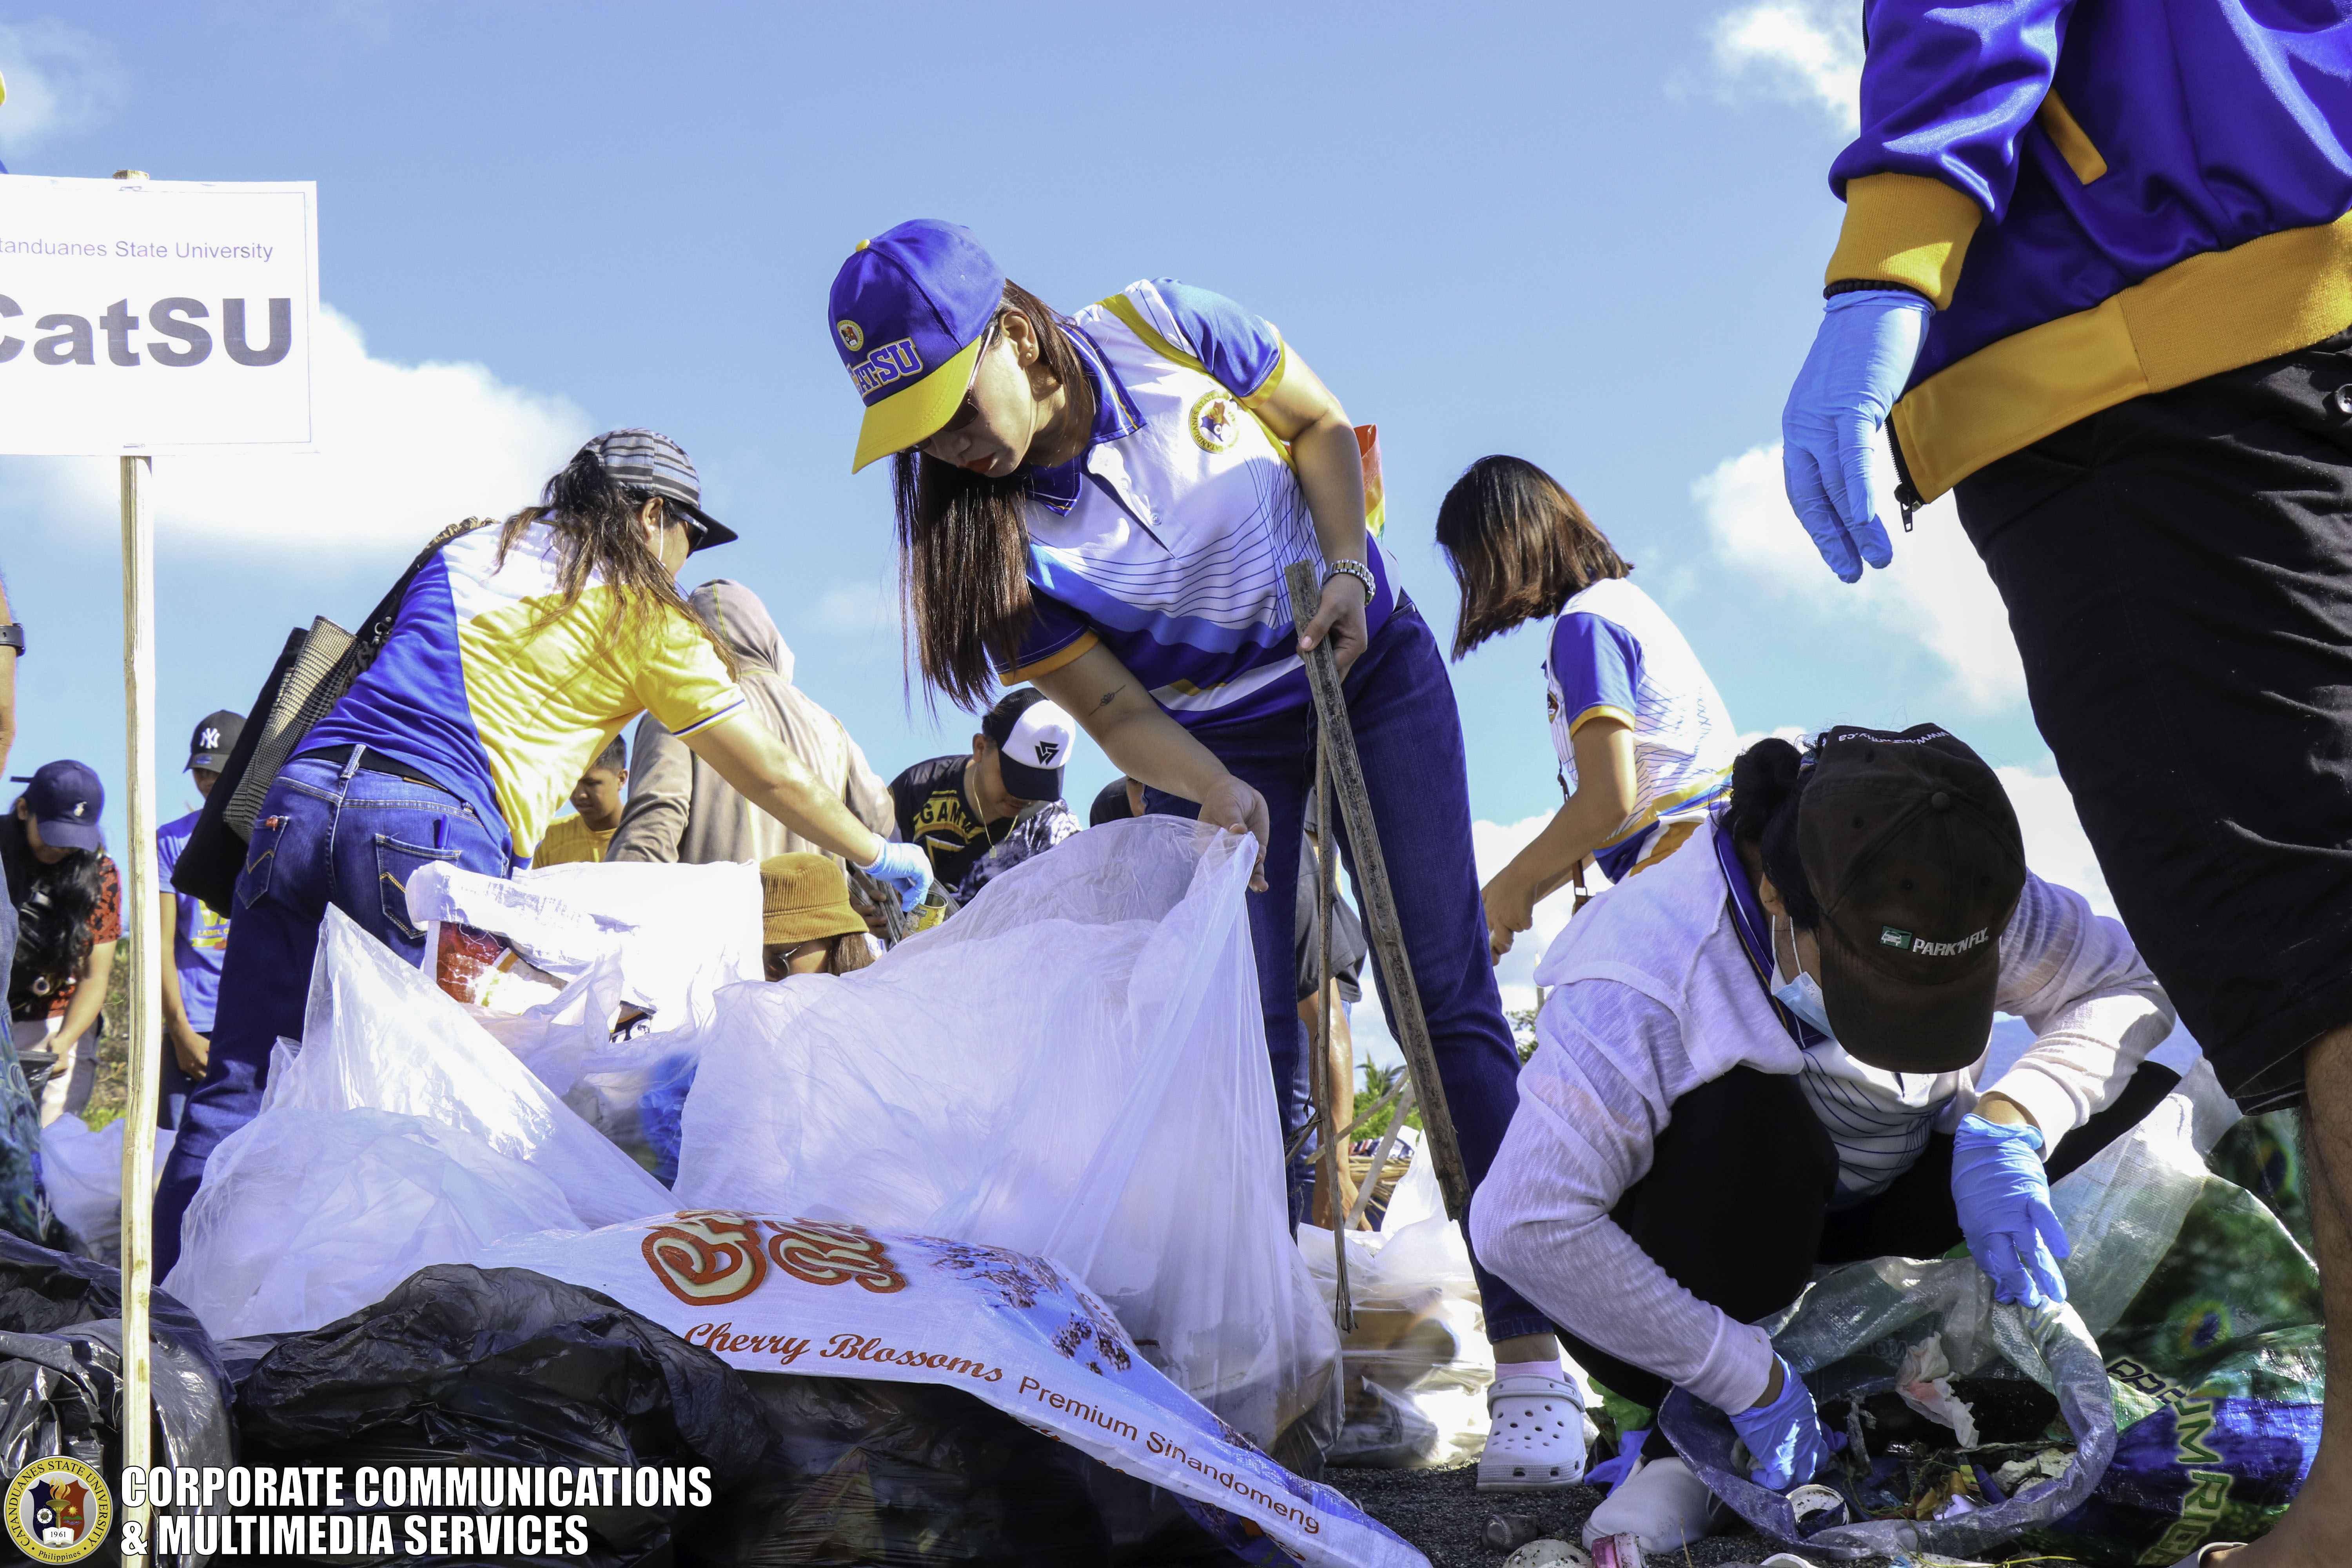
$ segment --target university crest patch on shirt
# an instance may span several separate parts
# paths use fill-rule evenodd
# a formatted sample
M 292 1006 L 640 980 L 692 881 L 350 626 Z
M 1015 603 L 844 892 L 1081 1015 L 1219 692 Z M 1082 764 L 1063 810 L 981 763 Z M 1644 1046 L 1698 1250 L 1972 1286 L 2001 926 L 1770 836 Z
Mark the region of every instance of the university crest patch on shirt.
M 1192 404 L 1189 415 L 1188 425 L 1193 438 L 1203 449 L 1213 453 L 1221 453 L 1231 449 L 1240 438 L 1244 413 L 1238 400 L 1222 390 L 1206 393 Z

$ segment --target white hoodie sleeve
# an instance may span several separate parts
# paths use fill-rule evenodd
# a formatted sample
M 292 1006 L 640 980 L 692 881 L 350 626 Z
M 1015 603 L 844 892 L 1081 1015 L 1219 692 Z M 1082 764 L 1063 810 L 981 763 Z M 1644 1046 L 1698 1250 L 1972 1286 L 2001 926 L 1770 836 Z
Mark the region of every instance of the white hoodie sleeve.
M 2109 1103 L 2174 1026 L 2174 1010 L 2119 922 L 2094 914 L 2082 895 L 2029 875 L 2015 915 L 2001 940 L 1999 1009 L 2022 1017 L 2035 1031 L 2036 1042 L 1987 1092 L 1999 1092 L 2027 1110 L 2043 1132 L 2045 1159 L 2065 1135 Z
M 1649 1171 L 1655 1135 L 1665 1126 L 1673 1102 L 1698 1082 L 1672 1011 L 1628 985 L 1588 980 L 1555 991 L 1538 1017 L 1538 1050 L 1518 1077 L 1520 1104 L 1472 1209 L 1473 1243 L 1482 1264 L 1513 1284 L 1556 1323 L 1626 1362 L 1653 1371 L 1719 1408 L 1744 1410 L 1762 1397 L 1774 1354 L 1766 1333 L 1700 1300 L 1675 1281 L 1610 1215 L 1622 1194 Z

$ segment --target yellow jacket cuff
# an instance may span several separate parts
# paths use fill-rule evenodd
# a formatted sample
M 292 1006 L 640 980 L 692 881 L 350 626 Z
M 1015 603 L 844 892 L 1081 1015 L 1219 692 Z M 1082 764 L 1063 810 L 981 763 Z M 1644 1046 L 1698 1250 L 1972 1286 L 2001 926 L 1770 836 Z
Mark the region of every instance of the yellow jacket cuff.
M 1904 284 L 1927 295 L 1939 310 L 1949 304 L 1969 244 L 1984 214 L 1974 199 L 1936 179 L 1892 173 L 1856 177 L 1847 183 L 1847 210 L 1839 242 L 1826 270 L 1825 283 L 1866 279 Z

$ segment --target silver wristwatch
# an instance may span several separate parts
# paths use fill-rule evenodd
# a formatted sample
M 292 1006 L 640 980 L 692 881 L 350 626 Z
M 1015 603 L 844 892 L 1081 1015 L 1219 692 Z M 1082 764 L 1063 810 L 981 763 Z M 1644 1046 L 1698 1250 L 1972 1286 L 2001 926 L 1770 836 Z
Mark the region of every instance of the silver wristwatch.
M 1377 596 L 1378 585 L 1374 576 L 1367 563 L 1343 558 L 1327 562 L 1323 583 L 1326 586 L 1332 578 L 1342 574 L 1353 577 L 1363 585 L 1368 605 Z

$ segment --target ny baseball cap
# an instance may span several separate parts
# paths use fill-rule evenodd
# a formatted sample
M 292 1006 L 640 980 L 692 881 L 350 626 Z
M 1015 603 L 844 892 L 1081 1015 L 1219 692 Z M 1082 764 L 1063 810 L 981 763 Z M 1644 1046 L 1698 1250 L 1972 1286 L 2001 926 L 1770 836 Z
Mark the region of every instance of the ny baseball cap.
M 105 797 L 96 771 L 77 761 L 60 760 L 45 764 L 30 776 L 16 776 L 14 781 L 29 785 L 23 798 L 45 844 L 67 849 L 98 849 L 103 847 L 100 824 Z
M 1063 792 L 1063 771 L 1072 746 L 1075 727 L 1067 712 L 1034 688 L 1025 688 L 1000 700 L 982 720 L 982 732 L 1000 748 L 1000 764 L 1006 790 L 1015 798 L 1027 801 L 1059 799 Z
M 674 503 L 702 525 L 704 531 L 691 548 L 698 551 L 733 542 L 740 536 L 700 509 L 698 474 L 682 447 L 671 438 L 645 428 L 624 428 L 602 434 L 585 444 L 582 452 L 593 456 L 605 471 L 624 485 L 658 496 Z
M 215 773 L 223 771 L 240 737 L 245 719 L 243 715 L 230 710 L 216 710 L 202 720 L 192 733 L 189 756 L 183 771 L 202 769 Z
M 836 274 L 828 304 L 830 332 L 866 409 L 853 461 L 853 472 L 885 456 L 917 446 L 948 424 L 971 384 L 982 339 L 1003 300 L 1004 275 L 969 231 L 960 226 L 928 219 L 905 222 L 872 239 L 862 240 Z
M 2023 888 L 2026 874 L 2021 830 L 2013 809 L 1996 774 L 1969 747 L 1931 723 L 1893 732 L 1839 726 L 1825 732 L 1816 745 L 1800 803 L 1798 845 L 1807 878 L 1820 904 L 1821 984 L 1832 1034 L 1855 1059 L 1890 1071 L 1955 1071 L 1982 1056 L 1990 1031 L 2000 966 L 1999 944 Z

